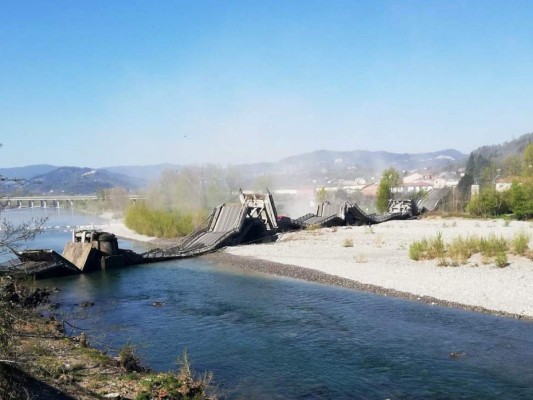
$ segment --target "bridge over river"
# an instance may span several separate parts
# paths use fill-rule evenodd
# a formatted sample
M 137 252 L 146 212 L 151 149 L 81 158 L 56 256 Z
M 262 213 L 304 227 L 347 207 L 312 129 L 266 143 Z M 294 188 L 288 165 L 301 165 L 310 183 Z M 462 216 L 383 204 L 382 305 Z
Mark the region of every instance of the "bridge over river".
M 103 199 L 95 195 L 65 195 L 49 195 L 17 196 L 12 196 L 0 198 L 0 207 L 15 208 L 60 208 L 73 207 L 74 203 L 79 202 L 100 201 Z M 134 194 L 124 196 L 134 203 L 136 200 L 143 199 L 143 196 L 135 194 Z

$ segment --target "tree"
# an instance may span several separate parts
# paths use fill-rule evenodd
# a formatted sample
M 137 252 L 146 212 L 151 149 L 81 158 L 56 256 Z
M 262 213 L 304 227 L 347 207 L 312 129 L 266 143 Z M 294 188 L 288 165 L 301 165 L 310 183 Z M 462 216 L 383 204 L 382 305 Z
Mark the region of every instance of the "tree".
M 518 182 L 516 181 L 512 183 L 510 191 L 510 205 L 514 215 L 519 219 L 525 219 L 533 217 L 533 184 L 525 182 Z
M 481 193 L 473 196 L 466 207 L 466 211 L 473 216 L 482 216 L 486 217 L 490 215 L 495 216 L 501 215 L 509 212 L 510 208 L 508 196 L 507 192 L 498 192 L 493 188 L 486 188 L 481 191 Z
M 474 183 L 474 180 L 472 175 L 468 173 L 465 173 L 458 182 L 457 189 L 459 193 L 460 198 L 462 202 L 465 202 L 469 200 L 471 192 L 471 187 Z
M 526 177 L 533 177 L 533 143 L 530 143 L 526 148 L 524 151 L 523 156 L 523 166 L 522 175 Z
M 382 177 L 379 184 L 376 197 L 376 207 L 378 212 L 382 213 L 388 211 L 388 203 L 392 193 L 392 188 L 397 187 L 401 184 L 401 180 L 400 175 L 398 171 L 391 167 L 387 169 L 383 172 Z
M 506 177 L 512 177 L 520 175 L 522 170 L 522 162 L 521 158 L 517 155 L 510 155 L 504 159 L 503 164 L 504 169 L 504 173 Z
M 323 186 L 322 188 L 315 192 L 315 199 L 317 204 L 320 204 L 326 201 L 328 197 L 328 194 L 325 188 Z
M 42 228 L 47 219 L 48 218 L 34 218 L 20 224 L 16 224 L 5 218 L 1 215 L 4 210 L 5 206 L 0 205 L 0 255 L 15 251 L 21 243 L 33 240 L 42 230 Z M 12 179 L 3 177 L 3 181 L 20 181 L 20 179 Z

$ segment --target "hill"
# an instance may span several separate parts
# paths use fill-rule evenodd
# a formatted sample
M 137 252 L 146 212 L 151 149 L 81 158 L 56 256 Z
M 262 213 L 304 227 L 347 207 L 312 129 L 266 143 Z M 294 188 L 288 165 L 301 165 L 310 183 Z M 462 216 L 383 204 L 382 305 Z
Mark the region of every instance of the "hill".
M 176 164 L 165 163 L 163 164 L 152 165 L 142 166 L 118 166 L 103 168 L 102 170 L 108 171 L 112 173 L 116 173 L 138 179 L 144 181 L 149 181 L 158 179 L 162 172 L 166 170 L 178 170 L 184 167 Z
M 16 179 L 30 179 L 36 176 L 48 173 L 58 168 L 59 167 L 47 164 L 39 164 L 35 165 L 31 165 L 22 167 L 4 168 L 0 168 L 0 175 L 7 178 Z
M 504 142 L 503 144 L 484 146 L 480 147 L 472 152 L 475 156 L 479 155 L 494 162 L 500 162 L 510 156 L 521 156 L 528 144 L 533 143 L 533 133 L 529 133 L 521 136 L 519 138 Z
M 103 170 L 97 170 L 88 168 L 70 167 L 59 167 L 47 173 L 31 177 L 32 178 L 22 182 L 12 182 L 8 185 L 4 185 L 4 190 L 8 193 L 18 192 L 19 193 L 47 193 L 52 191 L 57 192 L 62 192 L 66 194 L 93 194 L 103 189 L 109 189 L 115 187 L 122 187 L 128 190 L 135 190 L 142 186 L 143 182 L 137 179 Z

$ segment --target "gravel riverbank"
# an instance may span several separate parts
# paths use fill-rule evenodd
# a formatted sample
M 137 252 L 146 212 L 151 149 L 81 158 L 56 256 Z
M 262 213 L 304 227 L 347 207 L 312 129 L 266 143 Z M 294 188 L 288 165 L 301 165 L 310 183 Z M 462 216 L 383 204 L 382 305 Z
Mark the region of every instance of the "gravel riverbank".
M 408 221 L 391 221 L 371 227 L 343 227 L 285 233 L 275 244 L 261 244 L 226 248 L 222 254 L 211 256 L 220 261 L 260 271 L 347 287 L 437 304 L 521 318 L 533 319 L 533 261 L 525 257 L 509 255 L 509 266 L 500 269 L 492 263 L 484 264 L 478 255 L 472 257 L 467 265 L 455 267 L 439 267 L 436 260 L 426 261 L 414 261 L 409 258 L 409 244 L 416 240 L 433 237 L 440 231 L 446 242 L 459 235 L 470 235 L 487 236 L 492 233 L 510 238 L 520 232 L 531 235 L 529 246 L 533 249 L 533 227 L 530 223 L 515 221 L 508 224 L 501 220 L 435 219 L 424 219 Z M 354 244 L 350 247 L 345 247 L 346 240 Z
M 484 264 L 478 254 L 473 256 L 467 265 L 455 267 L 438 267 L 436 261 L 414 261 L 408 258 L 409 245 L 414 241 L 434 237 L 439 231 L 446 242 L 460 235 L 464 237 L 468 235 L 487 236 L 492 233 L 509 239 L 522 231 L 530 236 L 529 247 L 533 248 L 533 226 L 532 222 L 489 220 L 425 218 L 420 220 L 392 221 L 373 226 L 327 228 L 286 233 L 275 243 L 229 247 L 221 251 L 203 256 L 218 263 L 266 273 L 334 285 L 419 301 L 519 318 L 533 319 L 533 260 L 509 254 L 509 266 L 499 269 L 494 263 Z M 108 230 L 122 237 L 151 243 L 156 247 L 165 247 L 176 244 L 174 240 L 161 240 L 137 234 L 126 228 L 121 220 L 110 220 Z M 348 240 L 354 246 L 344 246 Z

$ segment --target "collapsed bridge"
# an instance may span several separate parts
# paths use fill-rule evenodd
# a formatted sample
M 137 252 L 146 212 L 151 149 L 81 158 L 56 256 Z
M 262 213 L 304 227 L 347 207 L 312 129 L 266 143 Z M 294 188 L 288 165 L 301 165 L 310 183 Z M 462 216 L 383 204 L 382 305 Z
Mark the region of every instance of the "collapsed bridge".
M 337 203 L 324 202 L 318 205 L 316 214 L 308 214 L 296 219 L 278 217 L 272 193 L 247 193 L 240 191 L 237 201 L 230 201 L 215 208 L 212 213 L 198 229 L 183 239 L 180 244 L 163 249 L 158 248 L 139 254 L 129 250 L 119 249 L 116 237 L 110 233 L 95 231 L 74 231 L 72 242 L 67 243 L 62 255 L 50 250 L 28 250 L 15 252 L 18 259 L 0 265 L 0 273 L 21 272 L 38 278 L 86 272 L 115 267 L 157 262 L 196 256 L 210 252 L 226 246 L 262 241 L 274 241 L 278 232 L 290 229 L 300 229 L 312 226 L 322 227 L 341 225 L 370 225 L 396 219 L 409 219 L 419 214 L 419 209 L 426 210 L 437 206 L 445 193 L 428 197 L 425 203 L 416 203 L 411 200 L 389 200 L 389 212 L 381 215 L 367 213 L 356 204 L 347 202 Z
M 267 194 L 245 193 L 241 191 L 238 203 L 226 203 L 216 208 L 208 218 L 205 225 L 185 238 L 180 245 L 164 249 L 157 249 L 141 254 L 144 262 L 151 262 L 200 255 L 228 245 L 234 245 L 273 237 L 278 232 L 277 213 L 272 195 L 268 192 Z
M 350 203 L 346 201 L 339 203 L 332 203 L 326 201 L 318 205 L 316 214 L 307 214 L 291 222 L 296 226 L 302 228 L 313 226 L 321 227 L 339 225 L 371 225 L 397 219 L 408 219 L 418 214 L 417 208 L 415 203 L 409 200 L 389 200 L 388 212 L 384 214 L 367 213 L 360 208 L 356 203 Z

